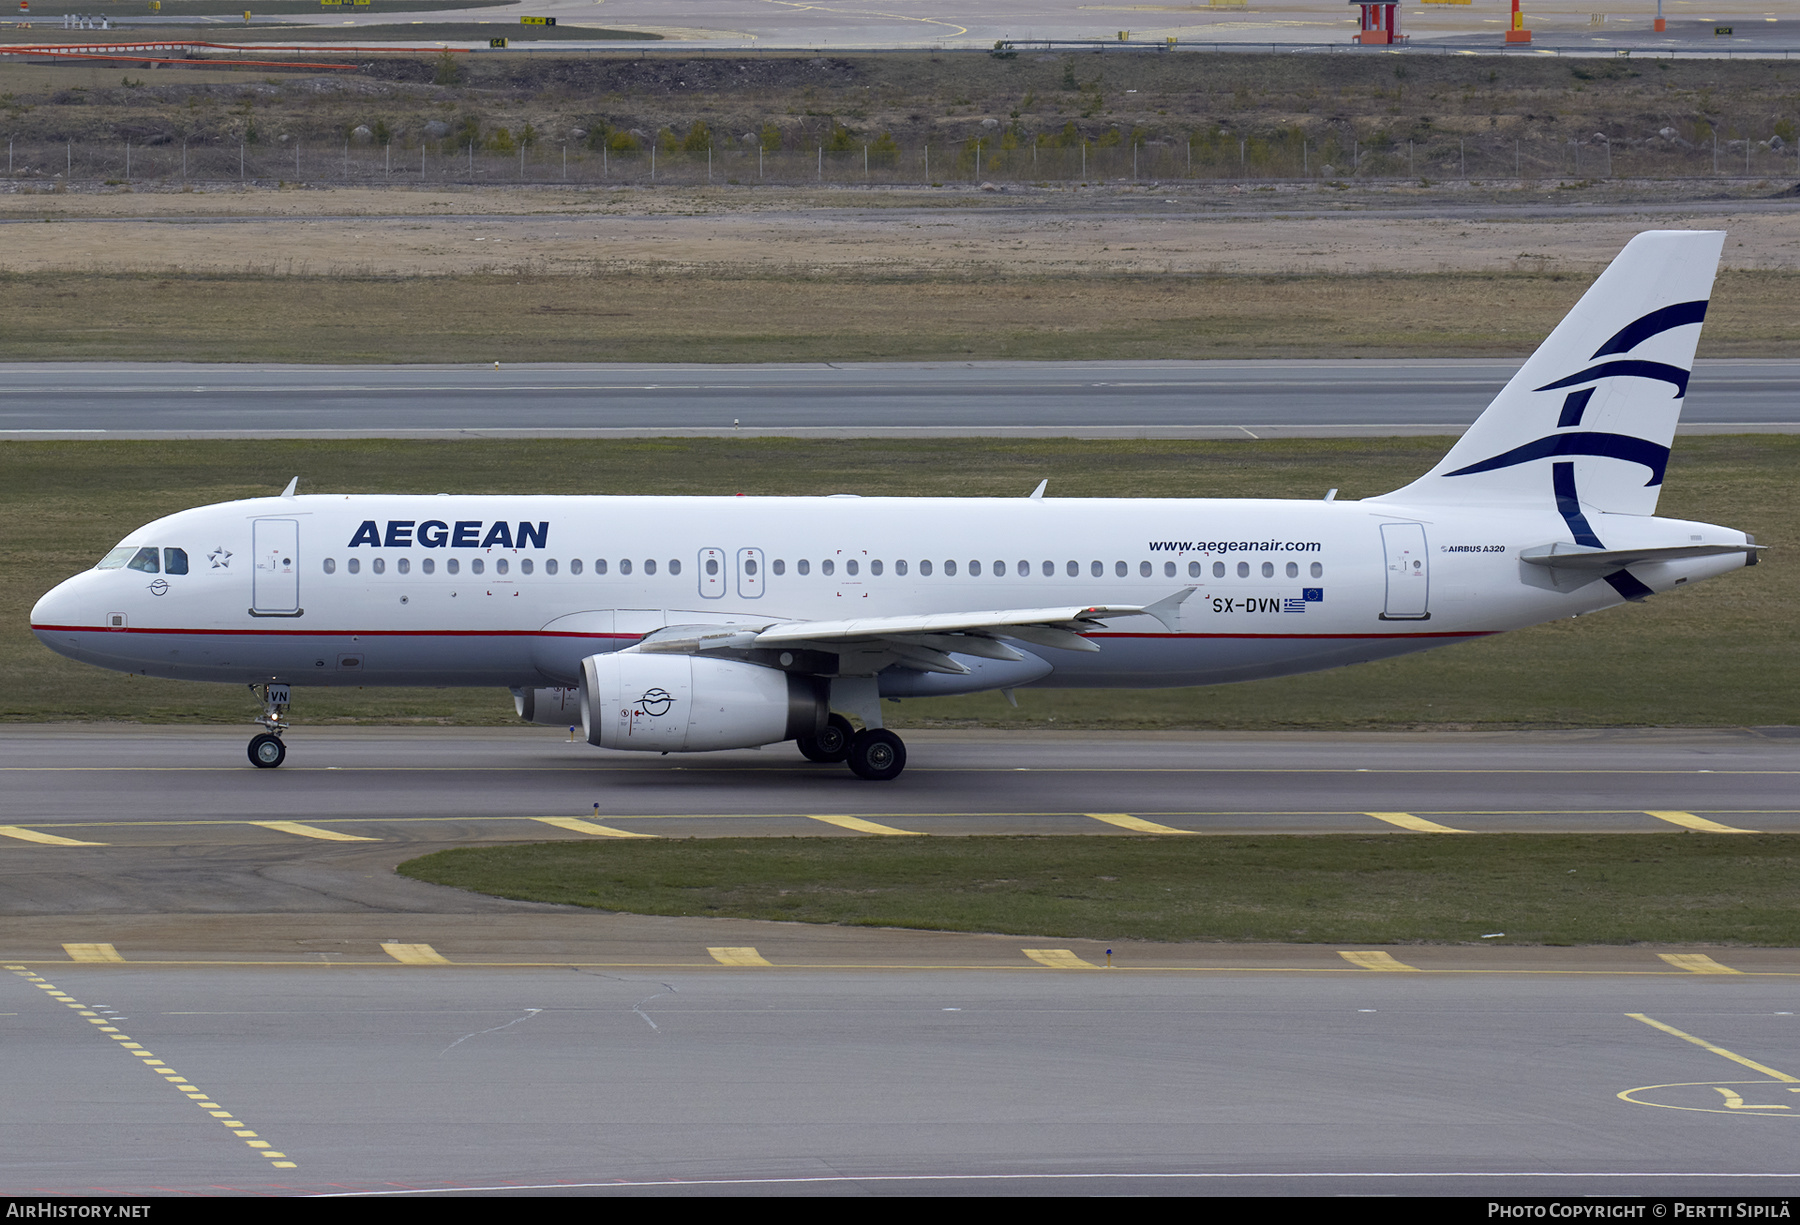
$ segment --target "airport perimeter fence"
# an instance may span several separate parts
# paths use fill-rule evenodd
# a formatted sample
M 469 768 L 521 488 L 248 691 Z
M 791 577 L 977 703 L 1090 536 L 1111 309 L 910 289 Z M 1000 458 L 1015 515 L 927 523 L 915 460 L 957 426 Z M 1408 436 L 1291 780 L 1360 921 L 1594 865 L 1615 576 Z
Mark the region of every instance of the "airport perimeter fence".
M 1184 142 L 1178 138 L 1107 142 L 1021 141 L 987 138 L 905 147 L 890 141 L 849 147 L 767 150 L 753 146 L 693 151 L 603 148 L 541 141 L 504 150 L 472 145 L 292 141 L 285 144 L 164 141 L 152 144 L 7 141 L 4 182 L 13 189 L 58 190 L 62 185 L 171 188 L 227 184 L 555 186 L 758 184 L 777 186 L 1138 183 L 1228 183 L 1252 186 L 1307 182 L 1497 181 L 1643 179 L 1778 179 L 1800 176 L 1794 144 L 1777 133 L 1736 137 L 1717 132 L 1697 139 L 1592 137 L 1577 141 L 1444 138 L 1373 143 L 1221 135 Z

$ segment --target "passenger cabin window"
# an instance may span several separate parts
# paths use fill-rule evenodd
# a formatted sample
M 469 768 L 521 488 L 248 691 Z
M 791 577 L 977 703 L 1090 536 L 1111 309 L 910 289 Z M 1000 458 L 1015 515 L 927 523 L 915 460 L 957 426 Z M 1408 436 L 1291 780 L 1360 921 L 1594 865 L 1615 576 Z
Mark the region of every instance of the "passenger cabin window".
M 334 574 L 336 570 L 336 564 L 335 559 L 327 558 L 323 562 L 323 569 L 326 574 Z
M 608 574 L 608 563 L 606 559 L 596 559 L 594 563 L 594 571 L 597 576 L 602 576 Z
M 946 560 L 944 563 L 944 572 L 946 576 L 954 577 L 957 573 L 957 563 L 953 560 Z
M 346 564 L 348 572 L 352 574 L 357 574 L 360 570 L 360 559 L 353 557 L 348 559 Z
M 545 563 L 546 574 L 553 576 L 557 574 L 558 570 L 558 563 L 556 559 L 548 559 Z
M 372 560 L 372 569 L 374 573 L 381 574 L 385 572 L 386 564 L 383 558 L 378 557 Z
M 926 577 L 932 576 L 933 571 L 933 563 L 929 560 L 922 560 L 919 564 L 920 574 Z
M 1297 563 L 1290 562 L 1285 565 L 1285 577 L 1292 578 L 1298 577 L 1299 568 Z
M 771 563 L 774 575 L 781 576 L 785 574 L 786 566 L 785 560 L 781 559 L 776 559 Z
M 397 571 L 401 574 L 406 574 L 410 572 L 410 559 L 403 557 L 397 560 Z
M 821 570 L 822 574 L 829 576 L 833 574 L 835 568 L 833 559 L 827 559 L 821 562 Z
M 435 570 L 435 559 L 427 557 L 422 560 L 422 572 L 427 575 L 433 574 Z
M 471 572 L 476 575 L 483 574 L 485 567 L 484 560 L 480 558 L 474 558 L 471 562 Z
M 669 559 L 668 566 L 669 573 L 673 576 L 679 576 L 681 572 L 681 561 L 678 559 Z M 749 572 L 754 573 L 754 568 Z M 754 567 L 753 561 L 750 566 Z
M 619 568 L 621 575 L 630 575 L 632 572 L 632 562 L 628 559 L 621 559 L 619 563 Z
M 810 571 L 810 561 L 806 559 L 802 559 L 796 562 L 798 574 L 802 576 L 808 575 Z
M 458 559 L 454 558 L 449 558 L 446 562 L 446 569 L 448 574 L 455 575 L 459 573 L 460 567 L 460 563 Z
M 1190 561 L 1188 567 L 1188 575 L 1192 578 L 1197 578 L 1202 576 L 1202 567 L 1200 562 L 1196 561 Z
M 503 557 L 496 559 L 496 574 L 504 575 L 509 572 L 509 560 Z
M 165 548 L 163 551 L 164 573 L 174 575 L 186 575 L 189 569 L 188 557 L 184 549 L 176 548 Z
M 1274 574 L 1274 566 L 1272 562 L 1264 562 L 1261 566 L 1261 573 L 1263 578 L 1271 578 Z
M 1226 574 L 1226 566 L 1224 562 L 1220 561 L 1215 561 L 1212 567 L 1212 573 L 1214 577 L 1223 578 Z
M 1242 578 L 1248 578 L 1251 570 L 1248 562 L 1239 562 L 1236 569 L 1237 577 Z
M 143 547 L 138 550 L 128 563 L 130 569 L 146 573 L 155 574 L 160 572 L 159 555 L 158 550 L 153 547 Z
M 645 575 L 655 575 L 657 571 L 657 562 L 653 559 L 648 559 L 643 562 L 644 568 Z
M 570 574 L 578 576 L 582 573 L 583 565 L 581 559 L 572 559 L 570 562 Z
M 529 557 L 520 561 L 521 574 L 529 575 L 533 573 L 534 566 L 533 562 Z
M 855 559 L 848 559 L 846 563 L 846 573 L 851 576 L 856 576 L 859 572 L 859 562 Z
M 1316 578 L 1322 577 L 1323 569 L 1322 564 L 1318 562 L 1313 562 L 1310 566 L 1310 573 L 1311 577 Z
M 1164 563 L 1164 573 L 1165 577 L 1174 577 L 1176 574 L 1176 566 L 1174 562 L 1170 561 Z

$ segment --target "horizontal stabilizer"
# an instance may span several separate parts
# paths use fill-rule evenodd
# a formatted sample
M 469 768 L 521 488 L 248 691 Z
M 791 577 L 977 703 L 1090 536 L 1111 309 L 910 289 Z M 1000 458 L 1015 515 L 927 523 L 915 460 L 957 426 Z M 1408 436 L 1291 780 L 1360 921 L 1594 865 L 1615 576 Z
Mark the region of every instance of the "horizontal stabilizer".
M 1601 549 L 1563 542 L 1522 550 L 1520 560 L 1534 565 L 1558 569 L 1607 572 L 1646 562 L 1667 561 L 1740 553 L 1754 555 L 1766 546 L 1751 544 L 1709 544 L 1631 549 Z

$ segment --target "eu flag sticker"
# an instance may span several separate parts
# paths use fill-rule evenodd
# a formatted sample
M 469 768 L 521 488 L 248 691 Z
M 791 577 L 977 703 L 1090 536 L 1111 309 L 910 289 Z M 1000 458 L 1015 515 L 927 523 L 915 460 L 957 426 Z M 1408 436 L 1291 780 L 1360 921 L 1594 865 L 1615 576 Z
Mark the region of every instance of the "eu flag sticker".
M 1323 598 L 1323 588 L 1303 588 L 1303 599 L 1307 602 L 1322 602 Z

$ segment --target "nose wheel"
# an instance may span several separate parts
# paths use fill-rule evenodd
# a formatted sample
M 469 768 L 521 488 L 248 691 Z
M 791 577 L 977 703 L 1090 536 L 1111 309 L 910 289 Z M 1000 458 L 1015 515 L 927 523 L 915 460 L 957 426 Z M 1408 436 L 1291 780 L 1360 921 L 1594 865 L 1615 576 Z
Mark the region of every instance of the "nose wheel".
M 247 755 L 252 765 L 261 769 L 272 769 L 280 766 L 285 759 L 286 751 L 281 736 L 287 727 L 287 712 L 291 698 L 290 685 L 271 681 L 270 683 L 249 686 L 263 703 L 263 715 L 256 721 L 267 730 L 251 739 L 247 747 Z
M 259 768 L 270 769 L 280 766 L 285 759 L 285 746 L 280 738 L 272 734 L 264 733 L 252 738 L 248 746 L 248 756 L 250 763 Z

